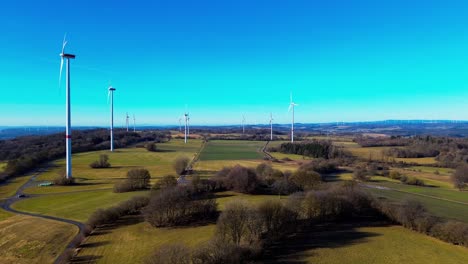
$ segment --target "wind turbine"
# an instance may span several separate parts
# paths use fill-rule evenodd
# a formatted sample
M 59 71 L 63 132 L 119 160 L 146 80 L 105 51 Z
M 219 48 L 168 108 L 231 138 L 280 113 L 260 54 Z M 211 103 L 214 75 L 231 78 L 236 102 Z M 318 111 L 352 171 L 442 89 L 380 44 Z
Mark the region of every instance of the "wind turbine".
M 270 113 L 270 121 L 269 119 L 270 127 L 270 141 L 273 141 L 273 136 L 272 121 L 274 120 L 272 116 L 272 113 Z
M 136 121 L 135 114 L 133 114 L 133 118 L 134 132 L 136 132 Z
M 129 129 L 129 120 L 128 111 L 126 114 L 126 130 L 128 133 Z
M 114 108 L 113 110 L 114 102 L 114 92 L 116 89 L 111 86 L 109 86 L 108 91 L 108 99 L 110 98 L 111 109 L 111 113 L 110 132 L 110 151 L 114 151 L 113 137 L 114 121 Z
M 290 103 L 288 112 L 289 111 L 293 110 L 292 111 L 292 115 L 291 132 L 291 142 L 294 142 L 294 110 L 295 106 L 297 106 L 299 105 L 293 102 L 292 93 L 290 95 Z
M 183 115 L 185 122 L 184 137 L 184 143 L 187 143 L 187 137 L 189 126 L 188 128 L 189 115 L 187 111 L 184 113 L 184 117 Z
M 62 46 L 62 52 L 60 53 L 61 61 L 60 67 L 59 84 L 61 83 L 61 79 L 64 59 L 66 59 L 66 178 L 68 179 L 72 178 L 71 154 L 71 116 L 70 93 L 70 59 L 75 59 L 75 55 L 65 53 L 65 48 L 67 44 L 66 35 L 65 35 Z
M 246 118 L 245 120 L 245 115 L 242 115 L 243 119 L 242 120 L 242 131 L 243 135 L 245 132 L 245 124 Z

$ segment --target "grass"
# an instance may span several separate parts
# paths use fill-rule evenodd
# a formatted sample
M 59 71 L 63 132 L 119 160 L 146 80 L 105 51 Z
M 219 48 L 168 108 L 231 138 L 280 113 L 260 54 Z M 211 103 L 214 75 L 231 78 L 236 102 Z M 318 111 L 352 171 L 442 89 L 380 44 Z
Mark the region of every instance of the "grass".
M 49 195 L 25 199 L 13 204 L 12 208 L 22 211 L 54 216 L 85 222 L 92 213 L 97 209 L 110 207 L 133 196 L 142 195 L 147 195 L 147 192 L 112 193 L 112 190 L 99 190 L 93 191 Z
M 177 157 L 182 156 L 193 158 L 201 146 L 202 140 L 191 140 L 185 145 L 182 140 L 174 139 L 167 143 L 157 144 L 158 152 L 150 152 L 143 148 L 134 148 L 118 149 L 114 152 L 110 152 L 106 150 L 74 154 L 72 163 L 73 169 L 73 174 L 78 185 L 68 186 L 33 187 L 26 189 L 26 193 L 34 194 L 55 193 L 75 191 L 94 190 L 112 188 L 115 183 L 125 178 L 128 171 L 133 168 L 144 168 L 149 170 L 151 175 L 154 180 L 168 174 L 174 174 L 173 163 Z M 49 181 L 56 177 L 59 171 L 64 169 L 65 161 L 62 159 L 54 162 L 54 166 L 37 178 L 37 183 L 44 181 Z M 100 154 L 105 154 L 109 156 L 109 161 L 112 165 L 111 168 L 101 169 L 93 169 L 89 167 L 90 163 L 98 159 Z
M 16 193 L 17 189 L 27 182 L 31 176 L 32 175 L 27 175 L 25 176 L 17 177 L 9 179 L 6 183 L 4 183 L 0 184 L 0 199 L 2 199 L 7 198 L 12 196 Z
M 7 162 L 0 162 L 0 172 L 2 172 L 5 168 L 7 164 Z
M 429 197 L 421 196 L 414 194 L 401 192 L 394 190 L 368 189 L 369 191 L 378 197 L 388 199 L 392 201 L 399 202 L 405 199 L 409 198 L 418 201 L 425 206 L 428 211 L 437 216 L 448 219 L 453 219 L 463 221 L 468 223 L 468 205 L 464 204 L 456 203 L 449 201 L 441 200 Z
M 265 145 L 267 143 L 263 141 L 251 141 L 229 140 L 214 140 L 206 143 L 205 147 L 200 155 L 200 161 L 219 160 L 235 160 L 258 159 L 262 159 L 263 157 L 261 150 Z
M 468 263 L 468 249 L 443 242 L 425 235 L 411 231 L 399 226 L 390 226 L 386 227 L 365 227 L 357 228 L 349 232 L 320 232 L 310 235 L 312 240 L 319 238 L 323 238 L 326 242 L 320 245 L 312 245 L 313 249 L 304 250 L 289 258 L 306 263 L 323 264 L 350 263 L 363 264 L 371 264 L 375 263 L 384 264 L 402 263 L 421 264 L 433 264 L 444 263 L 449 264 L 464 263 Z M 347 239 L 349 239 L 348 243 L 342 241 Z M 299 248 L 304 247 L 303 243 Z
M 9 218 L 10 217 L 14 215 L 14 214 L 11 213 L 3 210 L 1 208 L 0 210 L 0 222 L 4 220 Z
M 220 170 L 224 167 L 232 167 L 236 165 L 241 165 L 241 166 L 254 168 L 262 163 L 266 163 L 270 164 L 273 168 L 278 169 L 284 171 L 289 170 L 293 171 L 297 169 L 297 165 L 294 163 L 280 163 L 270 162 L 262 160 L 211 160 L 207 161 L 199 161 L 195 164 L 194 169 L 198 171 L 206 171 L 215 172 Z
M 17 215 L 11 217 L 6 220 L 0 221 L 0 263 L 53 263 L 54 259 L 63 251 L 66 245 L 78 231 L 76 227 L 69 224 L 28 216 L 23 216 Z
M 78 259 L 86 260 L 87 259 L 94 260 L 98 263 L 142 263 L 154 250 L 162 245 L 170 243 L 181 243 L 193 247 L 210 239 L 215 231 L 215 225 L 211 225 L 181 228 L 155 228 L 144 222 L 138 221 L 135 223 L 128 223 L 129 219 L 122 219 L 127 221 L 127 222 L 120 226 L 110 230 L 102 230 L 104 232 L 88 237 L 82 249 L 78 255 Z
M 351 144 L 344 144 L 347 150 L 349 150 L 353 155 L 357 157 L 365 160 L 369 160 L 382 161 L 384 157 L 382 152 L 391 148 L 396 148 L 394 147 L 360 147 L 359 145 Z M 411 163 L 423 165 L 428 165 L 437 163 L 434 157 L 425 157 L 423 158 L 395 158 L 395 161 L 400 162 Z
M 214 223 L 202 226 L 198 226 L 171 228 L 155 228 L 139 219 L 123 219 L 120 225 L 104 231 L 88 238 L 84 247 L 80 252 L 78 256 L 78 260 L 91 259 L 96 259 L 98 263 L 140 263 L 153 251 L 162 245 L 172 243 L 182 243 L 192 247 L 210 239 L 213 235 L 216 227 Z M 232 192 L 222 192 L 217 194 L 218 208 L 222 210 L 227 202 L 239 199 L 255 204 L 268 199 L 278 199 L 277 195 L 251 195 Z

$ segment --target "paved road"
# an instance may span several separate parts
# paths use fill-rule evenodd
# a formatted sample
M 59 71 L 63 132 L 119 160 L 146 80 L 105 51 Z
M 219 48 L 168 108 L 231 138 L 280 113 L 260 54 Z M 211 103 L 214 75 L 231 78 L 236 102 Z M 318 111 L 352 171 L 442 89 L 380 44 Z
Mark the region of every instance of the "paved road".
M 0 205 L 3 210 L 18 214 L 26 215 L 35 217 L 39 217 L 44 219 L 53 220 L 70 224 L 74 225 L 78 227 L 79 231 L 75 237 L 71 241 L 67 246 L 66 249 L 75 248 L 76 246 L 76 239 L 81 236 L 85 229 L 86 225 L 80 222 L 68 219 L 40 214 L 27 212 L 19 211 L 15 209 L 11 208 L 11 205 L 20 200 L 29 199 L 27 198 L 43 196 L 48 194 L 38 195 L 25 195 L 25 197 L 19 198 L 20 195 L 24 195 L 24 190 L 27 188 L 36 184 L 35 180 L 39 175 L 47 170 L 50 165 L 46 165 L 46 166 L 38 169 L 34 172 L 32 177 L 16 191 L 15 195 L 5 199 Z M 65 251 L 57 257 L 54 263 L 60 263 L 65 256 Z

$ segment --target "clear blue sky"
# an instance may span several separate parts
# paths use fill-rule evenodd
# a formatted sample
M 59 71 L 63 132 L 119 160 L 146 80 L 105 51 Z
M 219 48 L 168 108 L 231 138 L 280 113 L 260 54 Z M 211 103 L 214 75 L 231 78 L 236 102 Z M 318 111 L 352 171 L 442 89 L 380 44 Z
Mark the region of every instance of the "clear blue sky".
M 68 33 L 69 45 L 67 51 L 78 56 L 72 63 L 72 125 L 108 125 L 107 87 L 110 80 L 116 88 L 116 125 L 125 123 L 125 112 L 136 115 L 138 124 L 176 124 L 187 103 L 193 124 L 239 124 L 244 113 L 248 123 L 267 123 L 270 111 L 278 123 L 289 123 L 288 107 L 290 90 L 299 105 L 296 109 L 296 122 L 358 121 L 392 119 L 468 119 L 468 3 L 464 1 L 289 1 L 278 0 L 262 1 L 245 0 L 225 1 L 137 1 L 16 1 L 3 2 L 0 11 L 1 42 L 0 46 L 0 125 L 65 125 L 65 87 L 58 88 L 61 43 L 64 33 Z

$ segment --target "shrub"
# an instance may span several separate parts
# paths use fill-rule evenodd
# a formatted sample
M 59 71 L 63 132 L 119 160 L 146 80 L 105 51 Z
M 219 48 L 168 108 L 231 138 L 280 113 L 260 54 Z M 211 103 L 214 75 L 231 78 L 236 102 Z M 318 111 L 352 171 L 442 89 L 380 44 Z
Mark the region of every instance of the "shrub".
M 117 220 L 121 217 L 125 215 L 129 215 L 139 213 L 141 209 L 147 205 L 149 201 L 148 197 L 141 196 L 137 196 L 125 201 L 124 201 L 115 206 L 105 209 L 98 209 L 88 218 L 87 225 L 92 228 L 103 225 L 107 224 L 111 224 Z
M 294 229 L 297 218 L 297 213 L 291 210 L 284 205 L 278 200 L 269 200 L 260 204 L 258 208 L 258 214 L 262 223 L 263 223 L 266 231 L 267 236 L 271 238 L 279 238 L 286 234 L 290 231 Z
M 66 177 L 64 169 L 63 171 L 60 171 L 56 177 L 53 180 L 54 185 L 64 186 L 71 185 L 75 184 L 75 180 L 73 177 L 69 178 Z
M 116 193 L 128 192 L 133 191 L 133 189 L 131 184 L 128 180 L 125 180 L 117 182 L 114 185 L 113 191 Z
M 360 166 L 358 166 L 354 169 L 353 174 L 353 179 L 360 181 L 365 181 L 363 182 L 370 180 L 370 177 L 366 169 Z
M 308 171 L 300 169 L 295 172 L 292 175 L 289 179 L 289 181 L 290 181 L 301 189 L 304 190 L 309 190 L 317 186 L 321 183 L 321 175 L 314 171 Z
M 468 164 L 461 164 L 463 165 L 459 165 L 453 173 L 451 177 L 451 179 L 455 187 L 461 190 L 467 187 L 468 185 Z
M 183 187 L 177 187 L 173 188 L 165 189 L 153 194 L 148 205 L 143 211 L 145 220 L 155 227 L 175 226 L 182 225 L 199 221 L 203 221 L 210 220 L 217 215 L 217 202 L 211 197 L 195 195 L 189 188 Z
M 157 151 L 157 147 L 155 143 L 151 142 L 151 143 L 146 144 L 146 146 L 145 146 L 147 150 L 148 151 L 152 152 L 156 152 Z
M 133 190 L 145 189 L 148 188 L 151 177 L 149 171 L 145 169 L 132 169 L 127 172 L 127 179 L 130 183 L 132 187 Z
M 154 184 L 153 189 L 157 189 L 156 190 L 169 188 L 177 186 L 177 180 L 174 176 L 170 175 L 165 175 L 167 176 L 164 176 Z
M 194 251 L 192 255 L 192 264 L 237 264 L 246 263 L 255 256 L 259 254 L 259 250 L 253 247 L 241 246 L 236 245 L 230 242 L 225 241 L 215 237 L 215 238 L 209 241 L 198 246 Z
M 144 262 L 147 264 L 190 264 L 190 249 L 186 246 L 182 244 L 166 244 L 168 245 L 163 245 L 156 249 L 154 253 Z
M 389 177 L 392 179 L 400 180 L 401 176 L 402 176 L 400 172 L 396 171 L 392 171 L 389 173 Z
M 248 223 L 249 215 L 252 209 L 246 202 L 240 201 L 233 201 L 227 204 L 226 204 L 225 208 L 218 219 L 216 227 L 216 231 L 218 236 L 224 241 L 232 243 L 236 245 L 240 245 L 241 241 L 248 236 L 248 231 L 249 231 L 247 223 Z
M 178 157 L 175 161 L 173 167 L 177 175 L 181 175 L 184 174 L 189 164 L 189 159 L 186 157 Z
M 254 193 L 258 187 L 260 183 L 254 170 L 240 166 L 241 165 L 237 165 L 229 171 L 224 182 L 225 187 L 234 191 L 244 193 Z
M 92 162 L 89 166 L 92 168 L 108 168 L 112 165 L 107 161 L 109 160 L 108 155 L 104 154 L 102 154 L 99 156 L 99 160 L 97 161 Z

